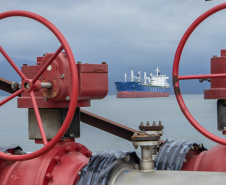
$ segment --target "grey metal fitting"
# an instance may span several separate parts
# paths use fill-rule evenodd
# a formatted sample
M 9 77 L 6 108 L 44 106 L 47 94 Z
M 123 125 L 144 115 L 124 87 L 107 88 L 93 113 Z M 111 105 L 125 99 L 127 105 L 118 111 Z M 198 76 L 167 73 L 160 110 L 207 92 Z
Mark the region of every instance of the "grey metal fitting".
M 65 74 L 61 74 L 60 78 L 63 79 L 65 78 Z
M 71 97 L 67 96 L 66 95 L 65 100 L 69 101 L 71 99 L 69 98 Z

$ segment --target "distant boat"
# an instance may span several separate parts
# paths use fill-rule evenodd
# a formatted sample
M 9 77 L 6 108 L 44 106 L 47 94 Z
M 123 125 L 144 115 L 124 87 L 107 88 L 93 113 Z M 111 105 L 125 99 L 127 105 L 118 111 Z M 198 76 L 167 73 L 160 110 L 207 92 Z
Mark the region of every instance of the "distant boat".
M 158 66 L 155 71 L 156 71 L 156 75 L 153 75 L 151 72 L 149 76 L 148 77 L 146 72 L 144 72 L 144 78 L 141 78 L 140 72 L 139 70 L 136 76 L 131 68 L 131 76 L 129 80 L 128 82 L 127 80 L 127 75 L 125 72 L 125 81 L 123 82 L 115 82 L 115 84 L 117 91 L 117 98 L 136 98 L 157 97 L 168 97 L 170 94 L 170 86 L 167 80 L 169 77 L 165 75 L 167 74 L 161 75 L 160 72 Z

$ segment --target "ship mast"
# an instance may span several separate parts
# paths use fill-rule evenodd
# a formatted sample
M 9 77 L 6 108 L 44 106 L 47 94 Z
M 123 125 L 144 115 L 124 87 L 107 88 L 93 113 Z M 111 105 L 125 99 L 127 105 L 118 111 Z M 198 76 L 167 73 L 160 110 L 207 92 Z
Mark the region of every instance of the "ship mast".
M 136 81 L 141 82 L 141 74 L 139 70 L 138 72 L 138 73 L 137 77 L 138 75 L 137 79 L 139 79 Z
M 144 85 L 147 85 L 147 75 L 145 70 L 144 73 Z
M 158 67 L 156 69 L 156 75 L 158 76 L 160 71 Z
M 134 72 L 132 68 L 131 71 L 131 82 L 134 82 Z

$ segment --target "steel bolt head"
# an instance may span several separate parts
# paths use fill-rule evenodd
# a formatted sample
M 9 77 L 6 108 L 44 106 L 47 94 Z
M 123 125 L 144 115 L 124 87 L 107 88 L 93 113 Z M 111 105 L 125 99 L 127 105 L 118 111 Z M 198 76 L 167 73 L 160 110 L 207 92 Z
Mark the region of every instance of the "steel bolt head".
M 44 100 L 47 101 L 47 99 L 48 98 L 44 97 Z
M 11 85 L 11 88 L 15 91 L 19 89 L 19 84 L 17 82 L 13 82 Z
M 78 175 L 81 176 L 81 171 L 80 172 L 79 170 Z
M 67 96 L 66 95 L 65 100 L 69 101 L 71 99 L 69 98 L 71 97 Z
M 24 85 L 25 88 L 28 89 L 30 88 L 30 84 L 26 82 Z
M 61 79 L 63 79 L 65 78 L 65 74 L 61 74 L 60 78 L 61 76 Z
M 162 126 L 162 124 L 160 120 L 158 126 Z

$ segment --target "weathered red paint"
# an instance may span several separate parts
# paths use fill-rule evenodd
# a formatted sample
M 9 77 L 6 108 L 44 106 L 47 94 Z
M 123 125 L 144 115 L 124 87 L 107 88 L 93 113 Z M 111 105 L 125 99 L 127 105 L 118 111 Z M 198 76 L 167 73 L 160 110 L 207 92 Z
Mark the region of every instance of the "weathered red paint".
M 221 77 L 223 78 L 215 78 L 211 79 L 211 89 L 207 90 L 204 91 L 204 98 L 207 99 L 226 99 L 226 77 Z M 226 55 L 225 57 L 226 50 L 221 50 L 221 56 L 219 57 L 215 57 L 211 58 L 211 74 L 219 74 L 226 73 Z
M 25 161 L 19 161 L 15 162 L 11 161 L 0 160 L 0 185 L 21 185 L 19 184 L 28 185 L 48 185 L 46 184 L 63 185 L 61 184 L 70 185 L 75 184 L 79 178 L 79 171 L 90 161 L 86 154 L 91 152 L 87 148 L 80 144 L 72 141 L 68 141 L 58 143 L 55 147 L 45 154 L 33 159 Z M 71 150 L 67 150 L 68 147 Z
M 216 145 L 216 146 L 207 151 L 203 151 L 200 153 L 197 151 L 192 153 L 188 153 L 186 157 L 186 161 L 183 166 L 182 169 L 182 170 L 191 171 L 209 171 L 222 172 L 226 172 L 226 162 L 225 158 L 226 154 L 226 146 L 220 145 Z
M 101 99 L 105 97 L 107 95 L 108 91 L 108 66 L 106 63 L 98 64 L 86 64 L 78 63 L 77 66 L 78 72 L 79 86 L 79 90 L 78 103 L 82 101 L 94 99 Z
M 51 89 L 43 88 L 39 91 L 34 92 L 38 107 L 41 108 L 66 108 L 69 106 L 71 94 L 71 87 L 73 83 L 71 80 L 70 66 L 68 64 L 68 59 L 65 53 L 60 53 L 52 63 L 37 81 L 44 82 L 49 82 L 53 85 Z M 82 64 L 77 64 L 78 75 L 79 87 L 77 107 L 90 106 L 90 99 L 99 99 L 103 98 L 107 95 L 108 91 L 108 64 Z M 28 79 L 32 79 L 51 57 L 54 53 L 46 53 L 44 57 L 37 57 L 37 65 L 33 66 L 22 66 L 22 72 Z M 31 100 L 30 95 L 27 91 L 24 91 L 21 96 L 18 100 L 18 108 L 34 108 Z M 65 99 L 69 96 L 69 100 Z

